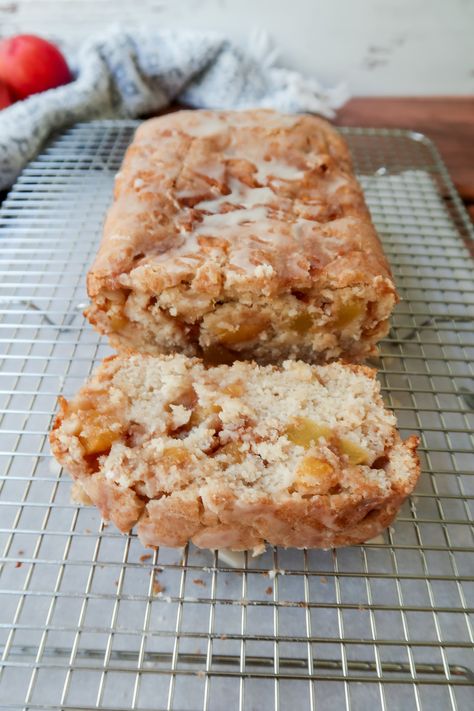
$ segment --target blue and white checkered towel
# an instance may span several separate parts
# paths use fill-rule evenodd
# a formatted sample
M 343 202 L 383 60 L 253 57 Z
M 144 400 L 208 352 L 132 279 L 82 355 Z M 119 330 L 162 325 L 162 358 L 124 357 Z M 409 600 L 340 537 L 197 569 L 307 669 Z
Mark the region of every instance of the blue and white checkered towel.
M 118 28 L 113 28 L 105 34 L 85 43 L 72 58 L 65 49 L 76 77 L 72 83 L 31 97 L 0 112 L 0 189 L 10 186 L 25 164 L 35 156 L 41 145 L 51 132 L 80 121 L 105 117 L 134 117 L 162 109 L 175 100 L 192 107 L 239 109 L 254 107 L 270 107 L 286 112 L 313 112 L 329 117 L 347 98 L 345 88 L 323 89 L 315 79 L 305 78 L 298 73 L 275 66 L 275 56 L 265 35 L 256 36 L 246 48 L 239 48 L 220 35 L 196 31 L 146 30 L 130 33 Z

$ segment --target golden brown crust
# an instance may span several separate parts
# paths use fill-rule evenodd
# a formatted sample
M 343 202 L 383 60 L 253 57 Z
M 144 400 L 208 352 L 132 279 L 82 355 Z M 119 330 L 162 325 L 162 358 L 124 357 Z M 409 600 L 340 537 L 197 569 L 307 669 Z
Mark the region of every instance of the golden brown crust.
M 300 547 L 326 547 L 355 544 L 376 536 L 390 523 L 419 478 L 416 436 L 401 442 L 393 416 L 383 408 L 374 371 L 364 366 L 334 364 L 322 367 L 287 362 L 281 368 L 244 363 L 205 369 L 200 361 L 179 356 L 160 358 L 133 356 L 107 359 L 71 402 L 62 401 L 50 437 L 52 452 L 68 468 L 82 492 L 124 533 L 135 525 L 144 545 L 182 546 L 189 540 L 202 547 L 244 549 L 259 548 L 265 541 L 276 545 Z M 302 443 L 301 432 L 287 428 L 302 419 L 304 429 L 318 424 L 310 443 Z M 300 477 L 305 462 L 314 466 L 309 483 Z
M 281 503 L 268 499 L 255 506 L 244 507 L 236 505 L 222 509 L 214 526 L 203 524 L 195 501 L 181 501 L 170 506 L 167 500 L 149 503 L 143 515 L 138 522 L 137 531 L 142 543 L 147 546 L 165 545 L 178 547 L 190 540 L 200 548 L 230 548 L 236 550 L 257 549 L 264 542 L 285 547 L 308 548 L 326 548 L 355 545 L 371 539 L 385 530 L 394 520 L 401 506 L 414 487 L 419 475 L 419 462 L 416 454 L 417 438 L 412 437 L 396 446 L 400 453 L 404 450 L 404 463 L 409 467 L 409 475 L 403 487 L 395 486 L 389 496 L 346 502 L 344 509 L 338 510 L 338 501 L 328 502 L 327 497 L 316 497 L 311 501 L 293 498 Z
M 107 215 L 102 243 L 87 280 L 92 305 L 87 314 L 90 321 L 120 349 L 166 352 L 166 341 L 154 343 L 141 313 L 150 314 L 160 321 L 159 330 L 168 327 L 170 349 L 197 355 L 206 344 L 206 332 L 201 339 L 198 329 L 204 317 L 222 303 L 251 303 L 263 295 L 267 301 L 302 292 L 309 303 L 323 309 L 328 300 L 325 290 L 356 289 L 373 304 L 374 317 L 357 338 L 374 343 L 384 332 L 384 325 L 372 336 L 368 333 L 386 320 L 397 298 L 390 271 L 353 171 L 347 146 L 337 132 L 324 120 L 310 115 L 288 116 L 265 110 L 237 112 L 183 111 L 143 122 L 127 152 L 115 185 L 114 202 Z M 140 294 L 144 299 L 117 305 L 117 300 L 126 300 L 129 294 Z M 383 310 L 375 315 L 376 306 L 382 297 L 388 297 Z M 337 323 L 328 323 L 327 328 L 338 329 Z M 321 344 L 313 343 L 313 350 L 323 349 Z M 130 320 L 137 327 L 127 330 Z
M 367 281 L 374 276 L 390 277 L 390 272 L 365 204 L 362 192 L 353 174 L 349 152 L 340 135 L 324 120 L 310 115 L 284 116 L 263 109 L 243 112 L 183 111 L 150 120 L 142 124 L 126 154 L 115 188 L 114 201 L 107 218 L 101 247 L 88 278 L 89 296 L 94 297 L 103 285 L 113 289 L 117 279 L 125 274 L 155 292 L 183 281 L 194 283 L 198 292 L 208 291 L 218 298 L 226 291 L 239 291 L 266 286 L 275 294 L 289 287 L 300 288 L 312 286 L 315 279 L 334 288 Z M 251 201 L 265 206 L 267 215 L 251 218 L 252 229 L 236 224 L 219 225 L 219 238 L 213 236 L 214 228 L 196 230 L 209 213 L 212 206 L 196 207 L 202 202 L 221 200 L 220 211 L 240 202 L 231 193 L 233 180 L 250 191 L 267 187 L 272 195 L 256 196 Z M 270 276 L 255 276 L 255 265 L 272 264 L 274 271 Z M 227 272 L 238 272 L 239 280 L 230 286 Z M 215 279 L 199 268 L 213 266 Z

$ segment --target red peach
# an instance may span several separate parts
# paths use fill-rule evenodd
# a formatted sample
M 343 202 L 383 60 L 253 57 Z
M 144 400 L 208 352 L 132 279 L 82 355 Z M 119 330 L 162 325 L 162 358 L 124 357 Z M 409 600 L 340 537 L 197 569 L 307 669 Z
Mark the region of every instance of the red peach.
M 66 61 L 60 51 L 51 43 L 39 37 L 32 35 L 17 35 L 0 42 L 0 80 L 7 84 L 18 99 L 23 99 L 33 94 L 62 85 L 71 81 L 72 77 Z

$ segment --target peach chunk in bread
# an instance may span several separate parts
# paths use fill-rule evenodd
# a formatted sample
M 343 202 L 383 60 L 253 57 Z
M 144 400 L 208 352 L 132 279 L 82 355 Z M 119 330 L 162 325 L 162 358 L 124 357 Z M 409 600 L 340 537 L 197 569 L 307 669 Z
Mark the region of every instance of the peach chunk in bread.
M 239 112 L 183 111 L 152 119 L 139 127 L 117 177 L 114 202 L 109 211 L 99 252 L 88 276 L 89 320 L 118 350 L 156 354 L 177 352 L 203 357 L 208 364 L 230 363 L 239 358 L 274 363 L 293 357 L 319 363 L 341 357 L 354 361 L 374 352 L 376 343 L 387 333 L 389 316 L 398 298 L 391 274 L 351 165 L 349 151 L 341 136 L 325 121 L 310 115 L 286 115 L 262 109 Z
M 131 355 L 108 358 L 70 402 L 63 400 L 50 437 L 53 454 L 71 473 L 82 496 L 89 499 L 124 532 L 136 525 L 141 542 L 149 546 L 181 546 L 189 541 L 206 548 L 260 549 L 266 544 L 301 547 L 326 547 L 354 544 L 374 537 L 390 523 L 416 483 L 419 472 L 415 437 L 401 441 L 393 414 L 384 408 L 374 371 L 364 367 L 334 363 L 318 367 L 298 361 L 286 361 L 280 366 L 261 366 L 247 361 L 207 368 L 201 360 L 180 355 L 162 356 Z

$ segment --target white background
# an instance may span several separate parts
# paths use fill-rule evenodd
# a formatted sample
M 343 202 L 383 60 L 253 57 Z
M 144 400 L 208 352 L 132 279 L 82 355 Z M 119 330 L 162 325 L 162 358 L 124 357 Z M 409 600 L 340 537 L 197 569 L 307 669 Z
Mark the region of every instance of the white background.
M 0 0 L 0 33 L 32 32 L 52 37 L 79 40 L 114 22 L 124 22 L 128 28 L 141 23 L 148 25 L 213 29 L 225 32 L 237 39 L 246 38 L 255 28 L 268 30 L 280 51 L 281 62 L 315 76 L 330 86 L 345 79 L 352 95 L 393 95 L 474 94 L 474 0 L 16 0 Z

